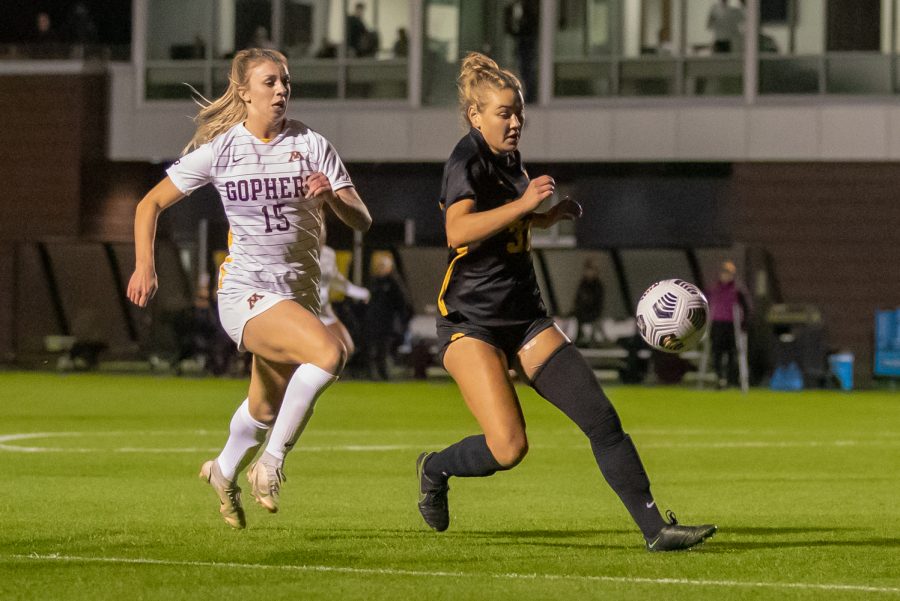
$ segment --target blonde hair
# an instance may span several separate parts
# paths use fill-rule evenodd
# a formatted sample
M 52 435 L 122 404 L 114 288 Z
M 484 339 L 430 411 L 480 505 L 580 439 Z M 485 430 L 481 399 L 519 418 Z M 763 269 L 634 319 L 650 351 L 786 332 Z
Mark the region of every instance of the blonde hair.
M 470 52 L 463 60 L 457 80 L 458 99 L 463 118 L 467 124 L 471 125 L 468 114 L 469 108 L 473 106 L 480 112 L 484 107 L 485 101 L 482 93 L 486 87 L 498 91 L 506 89 L 511 89 L 522 95 L 522 86 L 520 80 L 510 71 L 502 68 L 493 60 L 486 55 L 476 52 Z
M 191 140 L 182 151 L 183 155 L 211 140 L 247 118 L 248 113 L 245 102 L 241 99 L 239 92 L 247 88 L 250 70 L 260 62 L 268 60 L 287 70 L 287 59 L 283 54 L 275 50 L 260 48 L 252 48 L 238 51 L 232 61 L 228 87 L 222 95 L 214 101 L 210 101 L 194 90 L 195 100 L 201 109 L 193 119 L 196 124 L 196 130 Z

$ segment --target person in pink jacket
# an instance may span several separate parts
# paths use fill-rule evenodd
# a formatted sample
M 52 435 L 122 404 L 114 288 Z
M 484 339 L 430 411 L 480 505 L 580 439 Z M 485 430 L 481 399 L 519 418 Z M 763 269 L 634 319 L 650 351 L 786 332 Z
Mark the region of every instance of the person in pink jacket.
M 710 308 L 712 356 L 714 368 L 717 375 L 717 384 L 720 389 L 736 382 L 737 372 L 735 325 L 736 319 L 740 326 L 744 327 L 750 308 L 749 295 L 736 278 L 736 267 L 734 261 L 728 260 L 722 263 L 717 283 L 706 292 Z

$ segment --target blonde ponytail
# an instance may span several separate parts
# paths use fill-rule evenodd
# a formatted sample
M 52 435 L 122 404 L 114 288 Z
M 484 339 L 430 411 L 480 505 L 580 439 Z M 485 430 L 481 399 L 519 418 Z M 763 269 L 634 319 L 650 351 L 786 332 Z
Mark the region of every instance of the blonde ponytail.
M 458 97 L 459 105 L 464 121 L 470 125 L 468 113 L 469 108 L 473 106 L 480 112 L 484 106 L 483 92 L 485 87 L 495 90 L 511 89 L 521 94 L 522 88 L 520 81 L 513 73 L 500 67 L 494 60 L 483 54 L 476 52 L 470 52 L 463 60 L 457 80 Z
M 228 87 L 221 97 L 213 101 L 208 100 L 191 87 L 195 95 L 195 100 L 201 109 L 193 119 L 197 126 L 193 137 L 182 151 L 183 155 L 211 140 L 247 118 L 248 113 L 245 103 L 238 93 L 248 86 L 249 71 L 260 62 L 267 60 L 274 62 L 287 70 L 287 58 L 281 53 L 271 49 L 252 48 L 239 51 L 232 61 Z

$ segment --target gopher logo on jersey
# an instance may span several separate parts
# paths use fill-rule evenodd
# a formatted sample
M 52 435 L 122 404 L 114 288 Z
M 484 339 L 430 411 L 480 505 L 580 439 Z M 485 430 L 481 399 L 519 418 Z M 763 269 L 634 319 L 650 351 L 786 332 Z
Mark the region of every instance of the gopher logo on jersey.
M 290 154 L 289 162 L 297 161 L 302 159 L 302 154 L 298 151 L 292 151 Z
M 247 300 L 250 310 L 252 310 L 257 302 L 265 296 L 255 293 L 250 296 Z

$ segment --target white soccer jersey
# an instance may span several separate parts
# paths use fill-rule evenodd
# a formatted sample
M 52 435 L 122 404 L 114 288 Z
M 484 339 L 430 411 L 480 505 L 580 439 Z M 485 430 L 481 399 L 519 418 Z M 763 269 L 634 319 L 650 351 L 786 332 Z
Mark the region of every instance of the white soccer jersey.
M 320 288 L 320 293 L 323 310 L 329 303 L 330 289 L 332 281 L 339 272 L 337 265 L 335 250 L 324 244 L 320 249 L 320 267 L 321 271 Z
M 321 276 L 319 286 L 320 290 L 321 306 L 320 316 L 324 324 L 329 325 L 337 319 L 330 302 L 330 290 L 332 281 L 339 272 L 337 266 L 335 250 L 324 244 L 320 249 L 320 262 Z
M 267 143 L 257 138 L 240 123 L 175 162 L 167 171 L 174 185 L 186 195 L 212 181 L 218 191 L 229 223 L 229 255 L 220 268 L 219 290 L 256 288 L 295 298 L 316 313 L 319 308 L 319 240 L 321 229 L 321 199 L 306 197 L 306 181 L 314 172 L 322 172 L 329 180 L 334 191 L 353 185 L 337 152 L 325 138 L 298 121 L 288 120 L 283 131 Z

